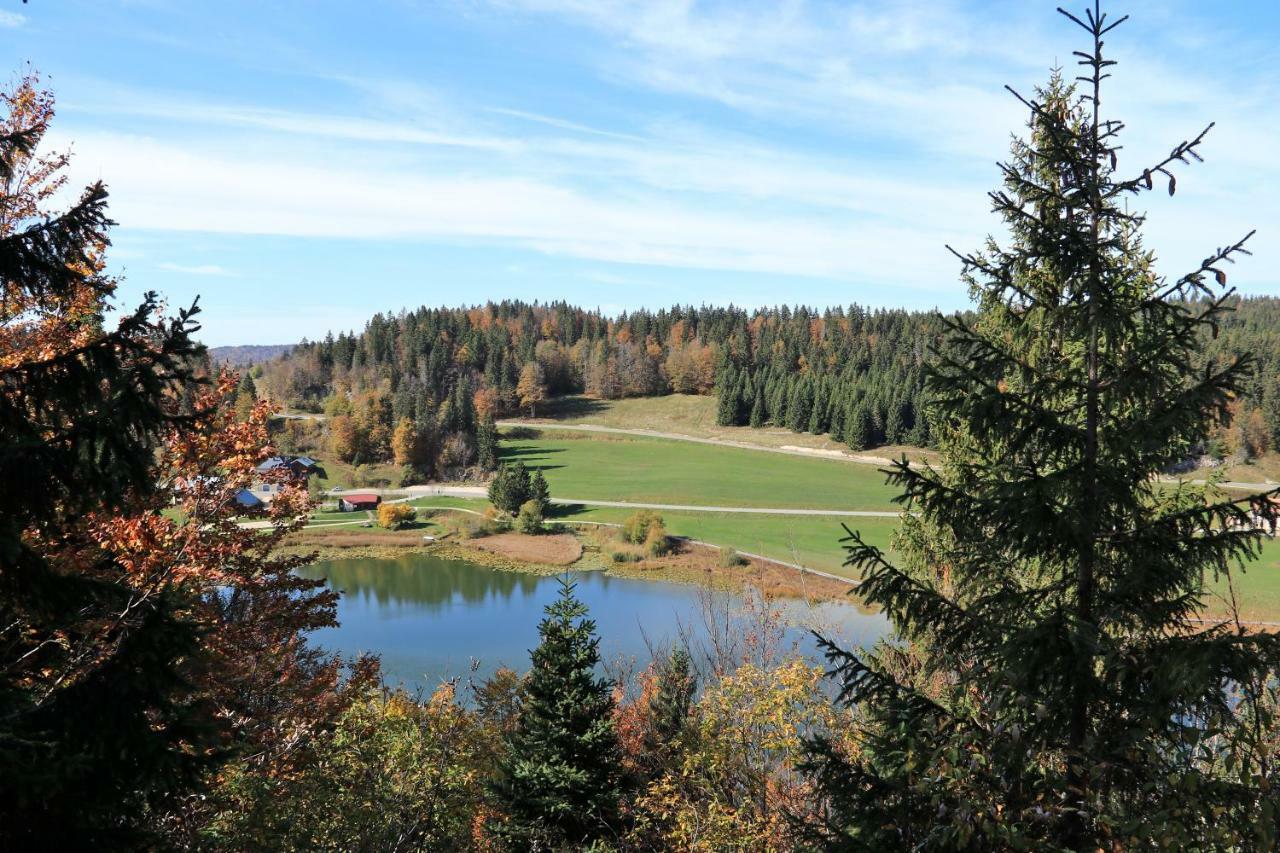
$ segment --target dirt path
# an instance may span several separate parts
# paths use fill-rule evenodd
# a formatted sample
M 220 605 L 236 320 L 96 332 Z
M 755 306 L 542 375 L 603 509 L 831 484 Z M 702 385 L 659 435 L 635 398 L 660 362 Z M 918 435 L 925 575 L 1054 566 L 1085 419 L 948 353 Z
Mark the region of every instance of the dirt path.
M 891 465 L 893 460 L 883 457 L 817 449 L 810 449 L 793 446 L 771 447 L 734 440 L 692 436 L 685 434 L 643 429 L 619 428 L 588 424 L 560 424 L 555 422 L 517 421 L 504 420 L 495 423 L 500 427 L 520 427 L 538 429 L 575 431 L 626 435 L 682 441 L 797 456 L 883 466 Z

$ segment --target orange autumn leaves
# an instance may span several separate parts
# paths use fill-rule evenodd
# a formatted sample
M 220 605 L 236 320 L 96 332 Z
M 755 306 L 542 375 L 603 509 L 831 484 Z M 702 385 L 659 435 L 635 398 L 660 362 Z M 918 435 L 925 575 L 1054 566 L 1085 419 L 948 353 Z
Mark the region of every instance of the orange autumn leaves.
M 88 529 L 93 540 L 130 574 L 146 583 L 178 583 L 219 584 L 229 582 L 234 574 L 241 581 L 254 560 L 263 560 L 287 533 L 300 527 L 311 504 L 304 486 L 278 474 L 264 475 L 281 487 L 262 517 L 270 524 L 266 532 L 241 528 L 237 519 L 244 510 L 235 497 L 255 480 L 257 464 L 271 452 L 265 427 L 271 411 L 267 403 L 256 404 L 248 421 L 236 422 L 232 405 L 238 380 L 233 374 L 223 373 L 214 386 L 196 399 L 193 423 L 172 430 L 159 454 L 157 472 L 160 487 L 157 494 L 123 515 L 90 515 Z M 172 500 L 172 510 L 162 514 Z
M 105 240 L 94 243 L 85 259 L 68 266 L 85 284 L 68 292 L 52 290 L 37 295 L 6 276 L 0 284 L 0 315 L 6 319 L 0 326 L 0 371 L 30 361 L 44 361 L 86 345 L 97 335 L 103 299 L 115 290 L 115 280 L 102 274 Z M 0 183 L 0 238 L 8 238 L 37 220 L 54 214 L 47 204 L 66 183 L 65 169 L 70 159 L 67 151 L 40 155 L 35 151 L 54 115 L 52 93 L 38 88 L 39 78 L 32 74 L 21 79 L 12 89 L 0 92 L 5 114 L 0 119 L 0 135 L 19 135 L 27 140 L 28 150 L 17 152 L 12 167 Z

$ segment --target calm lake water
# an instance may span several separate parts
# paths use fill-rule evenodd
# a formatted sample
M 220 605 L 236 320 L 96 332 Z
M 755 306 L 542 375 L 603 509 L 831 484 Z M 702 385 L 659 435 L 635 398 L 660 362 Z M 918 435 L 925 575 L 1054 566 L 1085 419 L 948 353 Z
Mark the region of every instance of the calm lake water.
M 338 609 L 339 627 L 315 632 L 314 642 L 348 656 L 367 651 L 380 655 L 387 681 L 428 690 L 443 679 L 472 673 L 482 679 L 504 664 L 522 672 L 528 667 L 528 651 L 537 644 L 537 627 L 545 606 L 558 595 L 558 578 L 495 570 L 467 562 L 417 555 L 394 558 L 363 558 L 321 562 L 300 571 L 304 576 L 327 579 L 331 587 L 343 593 Z M 650 660 L 650 648 L 664 649 L 685 639 L 704 646 L 714 637 L 740 640 L 756 621 L 748 615 L 740 598 L 719 593 L 710 604 L 720 628 L 708 628 L 706 596 L 690 585 L 609 577 L 600 572 L 570 572 L 578 596 L 589 608 L 601 639 L 601 655 L 605 661 L 631 660 L 640 668 Z M 782 605 L 789 624 L 782 645 L 814 656 L 814 642 L 804 627 L 816 627 L 847 645 L 870 645 L 887 631 L 884 616 L 862 612 L 850 603 L 832 602 L 811 609 L 796 601 Z

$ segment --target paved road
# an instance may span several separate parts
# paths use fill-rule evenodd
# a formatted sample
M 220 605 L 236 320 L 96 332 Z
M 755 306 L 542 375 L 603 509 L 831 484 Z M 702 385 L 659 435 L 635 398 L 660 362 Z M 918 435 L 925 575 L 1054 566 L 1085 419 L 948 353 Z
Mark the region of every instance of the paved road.
M 792 447 L 772 447 L 734 440 L 692 436 L 685 434 L 643 429 L 619 428 L 588 424 L 561 424 L 556 422 L 520 421 L 503 420 L 495 423 L 500 427 L 521 427 L 537 429 L 560 430 L 629 435 L 674 440 L 805 457 L 883 466 L 892 464 L 892 459 L 869 455 L 815 451 Z
M 1256 492 L 1263 492 L 1277 488 L 1278 484 L 1273 482 L 1261 483 L 1254 483 L 1229 481 L 1216 484 L 1220 487 L 1235 490 L 1244 490 Z M 1196 480 L 1183 481 L 1197 485 L 1205 485 L 1209 481 L 1202 479 L 1194 479 Z M 1162 482 L 1178 482 L 1178 478 L 1166 477 L 1161 477 Z
M 634 509 L 647 509 L 673 511 L 755 514 L 813 516 L 875 517 L 898 518 L 902 513 L 895 511 L 873 511 L 756 507 L 675 504 L 646 502 L 598 500 L 570 498 L 552 498 L 550 502 L 561 505 L 579 505 Z M 414 498 L 437 496 L 448 497 L 481 498 L 488 496 L 484 487 L 435 485 L 410 486 L 396 491 L 411 493 Z

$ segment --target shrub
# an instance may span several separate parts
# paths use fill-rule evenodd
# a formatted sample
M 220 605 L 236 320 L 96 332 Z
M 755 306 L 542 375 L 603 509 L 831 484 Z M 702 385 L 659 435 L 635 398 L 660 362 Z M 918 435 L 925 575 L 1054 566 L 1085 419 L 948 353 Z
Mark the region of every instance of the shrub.
M 622 535 L 625 541 L 635 544 L 641 544 L 646 542 L 650 535 L 651 529 L 657 528 L 660 535 L 665 536 L 665 525 L 661 516 L 650 510 L 641 510 L 628 517 L 624 522 L 622 528 Z
M 651 557 L 662 557 L 670 553 L 672 544 L 670 538 L 665 534 L 665 530 L 660 521 L 649 527 L 644 543 L 646 553 Z
M 499 528 L 499 522 L 467 515 L 456 522 L 456 528 L 459 538 L 463 540 L 481 538 L 495 533 Z
M 626 551 L 613 551 L 610 555 L 612 561 L 616 563 L 631 563 L 638 562 L 642 559 L 641 555 L 634 552 Z
M 719 558 L 719 565 L 723 568 L 731 568 L 745 566 L 749 561 L 732 547 L 725 546 L 720 549 Z
M 516 528 L 520 533 L 532 535 L 543 532 L 543 518 L 541 506 L 536 499 L 530 499 L 521 505 L 516 521 Z
M 391 530 L 399 529 L 415 519 L 417 515 L 416 508 L 404 503 L 383 503 L 378 507 L 377 516 L 379 526 Z

